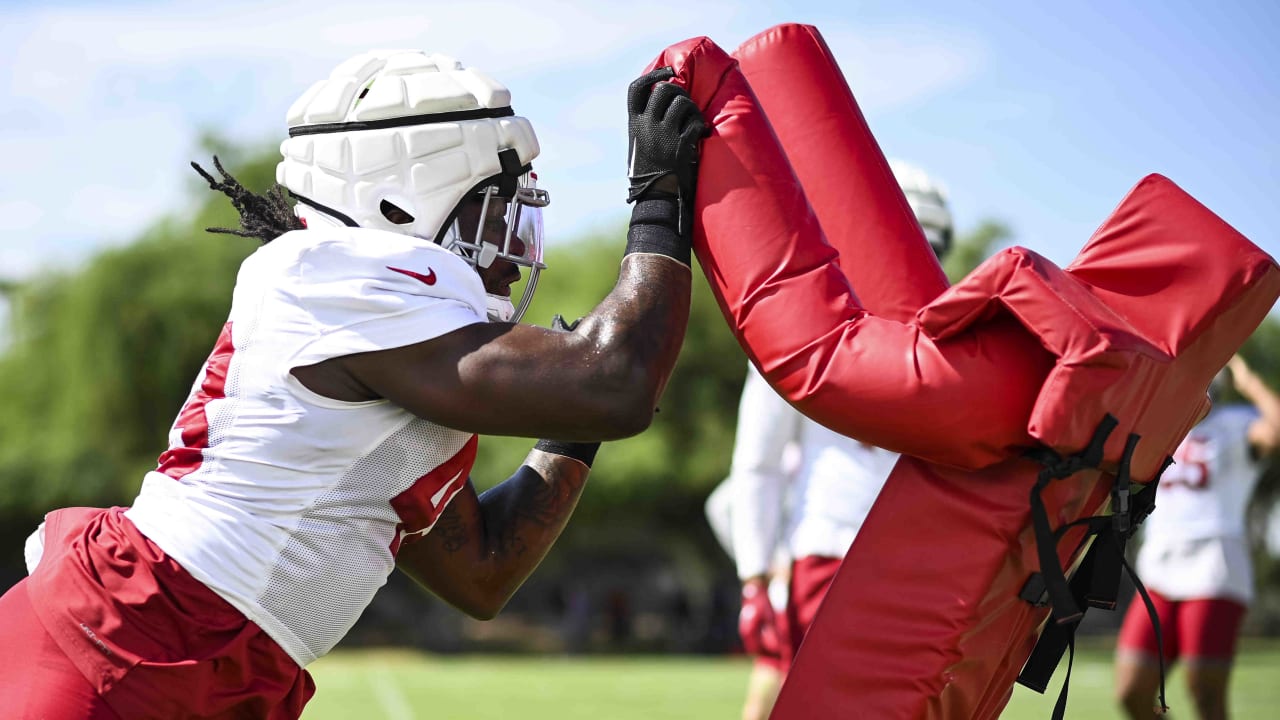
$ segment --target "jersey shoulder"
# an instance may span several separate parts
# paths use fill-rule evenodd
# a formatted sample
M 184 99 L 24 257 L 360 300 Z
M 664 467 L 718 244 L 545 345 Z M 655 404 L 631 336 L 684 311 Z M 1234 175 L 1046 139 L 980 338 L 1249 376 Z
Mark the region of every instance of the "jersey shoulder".
M 298 232 L 302 236 L 298 256 L 298 280 L 302 285 L 316 287 L 355 283 L 361 291 L 400 293 L 418 296 L 447 298 L 473 303 L 484 316 L 484 290 L 478 274 L 462 258 L 432 242 L 417 237 L 372 229 L 336 227 Z
M 466 325 L 487 322 L 485 290 L 478 274 L 461 258 L 431 242 L 412 236 L 362 228 L 324 227 L 287 233 L 257 251 L 242 267 L 236 290 L 249 289 L 245 296 L 259 312 L 297 319 L 288 330 L 309 337 L 297 362 L 318 362 L 333 356 L 381 350 L 429 340 Z

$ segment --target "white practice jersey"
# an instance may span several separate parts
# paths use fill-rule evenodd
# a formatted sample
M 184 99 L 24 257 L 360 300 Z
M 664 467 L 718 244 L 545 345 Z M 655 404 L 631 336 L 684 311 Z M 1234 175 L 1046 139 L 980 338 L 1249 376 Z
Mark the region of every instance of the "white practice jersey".
M 787 554 L 794 558 L 810 556 L 844 557 L 898 458 L 898 454 L 864 444 L 834 432 L 805 417 L 774 392 L 752 365 L 743 388 L 731 473 L 726 483 L 731 489 L 731 544 L 741 578 L 765 572 L 778 544 L 783 543 Z M 798 468 L 787 453 L 789 447 L 799 448 Z
M 720 483 L 709 496 L 705 504 L 704 510 L 712 532 L 728 556 L 737 563 L 737 559 L 732 540 L 733 526 L 733 494 L 732 477 Z M 775 541 L 775 550 L 768 573 L 769 582 L 767 592 L 775 611 L 782 612 L 786 608 L 789 590 L 788 583 L 791 558 L 782 544 Z M 743 578 L 762 573 L 748 572 Z M 787 450 L 799 451 L 793 446 Z M 776 572 L 786 568 L 789 572 Z M 784 507 L 783 516 L 787 514 Z
M 430 423 L 385 400 L 351 403 L 318 396 L 298 382 L 290 370 L 332 358 L 414 344 L 486 319 L 485 292 L 477 274 L 464 260 L 432 243 L 414 237 L 369 229 L 326 227 L 288 233 L 257 250 L 240 267 L 228 321 L 170 433 L 170 443 L 126 516 L 148 537 L 190 573 L 254 621 L 302 666 L 327 653 L 348 631 L 392 571 L 400 544 L 426 533 L 467 480 L 476 453 L 476 436 Z
M 793 508 L 786 534 L 789 552 L 795 557 L 817 556 L 842 557 L 846 554 L 898 460 L 900 454 L 872 446 L 839 434 L 805 417 L 802 422 L 802 464 L 795 481 Z
M 1187 539 L 1227 536 L 1245 537 L 1245 517 L 1248 503 L 1262 469 L 1252 454 L 1248 437 L 1249 426 L 1260 416 L 1251 406 L 1231 405 L 1216 408 L 1192 430 L 1175 451 L 1174 462 L 1162 475 L 1156 498 L 1156 508 L 1143 525 L 1146 540 Z
M 778 396 L 753 366 L 749 365 L 746 379 L 740 399 L 738 421 L 729 477 L 723 483 L 727 497 L 717 514 L 729 522 L 727 536 L 722 542 L 735 561 L 741 579 L 768 573 L 775 564 L 783 530 L 783 522 L 790 484 L 798 463 L 798 426 L 802 416 Z
M 1250 406 L 1233 405 L 1216 408 L 1190 432 L 1174 453 L 1175 463 L 1162 474 L 1156 498 L 1156 507 L 1143 525 L 1143 543 L 1139 553 L 1137 570 L 1144 583 L 1173 600 L 1229 596 L 1248 603 L 1252 596 L 1252 579 L 1245 525 L 1248 501 L 1262 470 L 1251 451 L 1247 432 L 1259 413 Z

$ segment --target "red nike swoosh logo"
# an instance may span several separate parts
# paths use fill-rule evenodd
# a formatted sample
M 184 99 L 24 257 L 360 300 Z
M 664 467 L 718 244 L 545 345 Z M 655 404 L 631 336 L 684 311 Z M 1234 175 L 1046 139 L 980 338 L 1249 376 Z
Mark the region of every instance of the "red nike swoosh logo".
M 397 272 L 415 279 L 429 286 L 436 284 L 436 275 L 433 269 L 428 268 L 428 274 L 423 274 L 410 270 L 389 266 L 387 266 L 387 269 Z

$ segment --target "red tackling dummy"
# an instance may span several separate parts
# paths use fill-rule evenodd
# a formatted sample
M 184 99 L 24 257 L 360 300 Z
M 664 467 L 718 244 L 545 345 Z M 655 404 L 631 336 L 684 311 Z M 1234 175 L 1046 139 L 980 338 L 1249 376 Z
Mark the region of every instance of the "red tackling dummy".
M 1280 295 L 1280 274 L 1273 260 L 1163 177 L 1144 179 L 1065 272 L 1032 252 L 1018 247 L 995 257 L 911 318 L 905 317 L 944 285 L 918 229 L 903 219 L 905 202 L 817 30 L 792 24 L 769 30 L 738 49 L 742 67 L 706 37 L 666 49 L 653 65 L 671 65 L 714 130 L 703 144 L 693 245 L 728 322 L 771 385 L 809 416 L 851 437 L 917 456 L 901 460 L 864 526 L 811 629 L 774 712 L 780 720 L 831 716 L 972 718 L 998 715 L 1049 611 L 1019 599 L 1019 591 L 1040 565 L 1030 524 L 1029 492 L 1041 467 L 1021 455 L 1041 443 L 1064 455 L 1083 450 L 1106 415 L 1119 420 L 1102 453 L 1102 470 L 1116 472 L 1130 434 L 1142 435 L 1125 469 L 1139 483 L 1152 480 L 1173 448 L 1205 411 L 1204 388 Z M 1054 527 L 1097 513 L 1109 495 L 1111 474 L 1089 469 L 1048 485 L 1041 497 Z M 1055 555 L 1065 567 L 1079 554 L 1082 530 L 1066 533 Z M 856 296 L 823 229 L 836 234 L 842 264 L 867 299 Z
M 830 244 L 840 253 L 842 270 L 866 310 L 884 319 L 907 321 L 948 287 L 948 282 L 888 164 L 817 28 L 801 25 L 783 25 L 753 37 L 733 52 L 740 68 L 764 110 Z

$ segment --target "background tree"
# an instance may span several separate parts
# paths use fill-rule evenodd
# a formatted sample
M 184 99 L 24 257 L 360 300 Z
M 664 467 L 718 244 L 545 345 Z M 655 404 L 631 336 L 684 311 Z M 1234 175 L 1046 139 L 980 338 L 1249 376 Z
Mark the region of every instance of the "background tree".
M 953 246 L 943 259 L 942 263 L 945 274 L 953 284 L 971 272 L 1012 237 L 1012 232 L 1002 221 L 987 219 L 980 222 L 977 227 L 957 238 Z
M 132 243 L 99 253 L 83 267 L 40 276 L 19 284 L 9 295 L 12 306 L 9 344 L 0 359 L 0 512 L 30 512 L 66 504 L 125 503 L 136 491 L 142 472 L 151 468 L 166 444 L 167 432 L 229 311 L 230 291 L 239 264 L 257 243 L 229 236 L 208 236 L 203 227 L 235 223 L 235 211 L 209 193 L 191 211 L 160 220 Z M 261 151 L 236 164 L 245 180 L 261 188 L 274 176 L 274 161 Z

